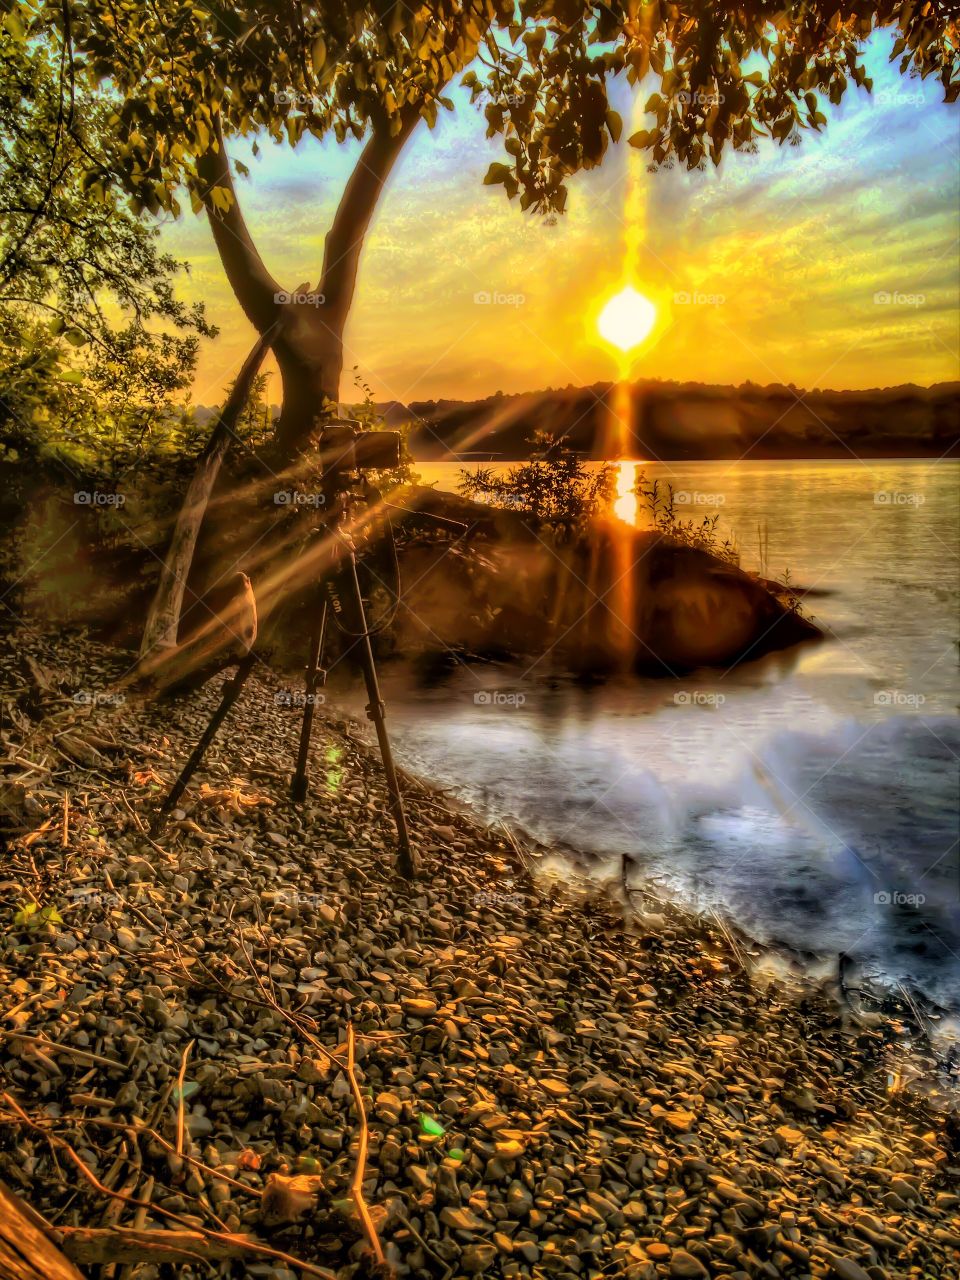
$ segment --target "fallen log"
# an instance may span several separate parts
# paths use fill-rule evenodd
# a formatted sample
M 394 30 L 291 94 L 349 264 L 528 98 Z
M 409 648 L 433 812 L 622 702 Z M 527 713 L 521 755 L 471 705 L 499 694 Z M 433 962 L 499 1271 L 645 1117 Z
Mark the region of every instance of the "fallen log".
M 0 1280 L 83 1280 L 83 1277 L 73 1264 L 54 1244 L 47 1233 L 53 1230 L 44 1218 L 0 1183 Z
M 64 1253 L 73 1261 L 87 1265 L 110 1263 L 187 1263 L 210 1262 L 247 1256 L 250 1251 L 244 1238 L 238 1236 L 235 1241 L 214 1238 L 189 1230 L 141 1230 L 126 1227 L 98 1228 L 64 1227 L 59 1229 Z

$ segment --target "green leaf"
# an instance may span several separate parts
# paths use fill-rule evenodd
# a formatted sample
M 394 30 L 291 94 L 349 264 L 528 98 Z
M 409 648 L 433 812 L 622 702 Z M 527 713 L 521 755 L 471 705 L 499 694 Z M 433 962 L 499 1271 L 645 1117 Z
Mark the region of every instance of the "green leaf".
M 628 138 L 628 145 L 641 149 L 646 149 L 654 145 L 659 136 L 659 130 L 653 129 L 648 130 L 641 130 L 636 132 Z
M 511 167 L 501 163 L 492 163 L 489 168 L 483 180 L 483 185 L 496 185 L 504 182 L 507 177 L 512 173 Z

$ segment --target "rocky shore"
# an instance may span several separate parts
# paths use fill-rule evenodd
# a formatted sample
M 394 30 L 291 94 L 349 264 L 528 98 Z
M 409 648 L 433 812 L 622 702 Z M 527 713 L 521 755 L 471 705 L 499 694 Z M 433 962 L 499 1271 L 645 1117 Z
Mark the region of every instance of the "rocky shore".
M 151 838 L 149 816 L 218 701 L 220 679 L 177 703 L 140 703 L 118 692 L 123 657 L 74 636 L 53 640 L 21 630 L 1 650 L 4 855 L 0 875 L 0 1085 L 0 1181 L 45 1218 L 52 1239 L 85 1275 L 138 1277 L 358 1275 L 530 1277 L 940 1279 L 960 1274 L 960 1158 L 956 1120 L 890 1083 L 897 1031 L 879 1019 L 853 1018 L 814 986 L 760 984 L 728 930 L 614 885 L 548 875 L 534 849 L 479 825 L 415 779 L 405 779 L 410 827 L 424 867 L 416 884 L 396 878 L 379 761 L 344 723 L 317 719 L 308 802 L 293 807 L 286 793 L 300 719 L 279 678 L 261 668 L 167 827 Z

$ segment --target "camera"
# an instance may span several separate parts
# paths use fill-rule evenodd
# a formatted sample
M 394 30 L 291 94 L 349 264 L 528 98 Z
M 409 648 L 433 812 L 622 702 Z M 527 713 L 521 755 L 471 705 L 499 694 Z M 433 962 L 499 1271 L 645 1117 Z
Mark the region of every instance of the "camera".
M 324 473 L 335 475 L 341 472 L 363 470 L 384 470 L 399 467 L 401 460 L 401 436 L 398 431 L 382 430 L 362 430 L 358 422 L 347 419 L 340 419 L 324 425 L 319 434 L 319 449 Z

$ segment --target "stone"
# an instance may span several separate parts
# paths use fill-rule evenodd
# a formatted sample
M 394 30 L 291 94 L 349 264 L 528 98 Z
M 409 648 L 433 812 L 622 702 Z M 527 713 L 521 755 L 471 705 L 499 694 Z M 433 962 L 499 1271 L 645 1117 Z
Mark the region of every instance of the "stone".
M 496 1258 L 497 1250 L 495 1245 L 491 1243 L 468 1244 L 461 1253 L 460 1264 L 462 1270 L 468 1274 L 484 1273 L 492 1266 Z
M 678 1248 L 673 1251 L 670 1257 L 670 1275 L 681 1280 L 698 1280 L 702 1277 L 707 1277 L 709 1273 L 700 1261 L 684 1249 Z
M 438 1006 L 435 1000 L 428 998 L 405 998 L 400 1001 L 403 1013 L 420 1018 L 427 1017 L 436 1012 Z
M 478 1232 L 483 1230 L 485 1225 L 483 1221 L 468 1208 L 445 1207 L 439 1214 L 440 1221 L 456 1230 L 467 1232 Z
M 871 1280 L 870 1276 L 855 1259 L 848 1257 L 837 1257 L 831 1260 L 831 1274 L 838 1280 Z

